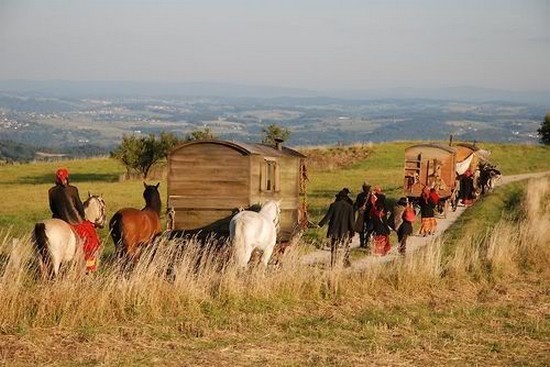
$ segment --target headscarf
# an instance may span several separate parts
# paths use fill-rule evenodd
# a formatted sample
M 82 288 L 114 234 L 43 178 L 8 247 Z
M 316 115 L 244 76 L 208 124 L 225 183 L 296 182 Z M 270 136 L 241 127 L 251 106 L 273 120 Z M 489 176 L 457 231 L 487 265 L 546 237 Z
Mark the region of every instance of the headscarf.
M 68 181 L 69 175 L 69 173 L 67 169 L 65 168 L 59 168 L 56 172 L 56 178 L 57 182 L 62 183 L 66 181 Z

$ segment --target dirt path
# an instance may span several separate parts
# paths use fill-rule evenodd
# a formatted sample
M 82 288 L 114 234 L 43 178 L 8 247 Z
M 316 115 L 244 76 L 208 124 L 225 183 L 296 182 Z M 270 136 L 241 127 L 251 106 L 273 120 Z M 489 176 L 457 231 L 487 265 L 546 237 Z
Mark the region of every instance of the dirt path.
M 418 249 L 424 246 L 431 241 L 441 236 L 458 218 L 467 208 L 463 206 L 459 206 L 455 212 L 450 211 L 445 218 L 438 219 L 437 231 L 434 235 L 425 237 L 415 236 L 408 237 L 407 245 L 407 254 L 413 253 Z M 392 249 L 389 254 L 383 257 L 370 255 L 361 258 L 352 262 L 351 270 L 356 270 L 363 269 L 373 264 L 377 264 L 391 261 L 399 256 L 397 252 L 397 244 L 392 242 Z M 320 264 L 327 265 L 330 261 L 330 250 L 317 250 L 302 257 L 302 263 L 308 265 Z M 550 175 L 550 171 L 533 173 L 504 176 L 497 182 L 496 186 L 502 186 L 514 182 L 532 178 L 538 178 Z M 351 246 L 353 248 L 359 247 L 359 238 L 357 234 L 353 240 Z

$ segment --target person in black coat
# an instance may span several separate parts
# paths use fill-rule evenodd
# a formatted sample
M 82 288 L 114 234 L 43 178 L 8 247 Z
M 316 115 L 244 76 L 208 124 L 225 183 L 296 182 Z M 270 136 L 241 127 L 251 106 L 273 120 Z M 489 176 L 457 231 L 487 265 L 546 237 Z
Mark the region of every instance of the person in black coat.
M 50 209 L 52 213 L 52 218 L 60 219 L 72 225 L 77 225 L 85 221 L 85 216 L 83 204 L 79 196 L 78 189 L 74 186 L 69 184 L 69 175 L 68 170 L 64 168 L 61 168 L 56 171 L 56 179 L 55 186 L 49 189 L 48 194 Z
M 326 214 L 319 223 L 319 226 L 322 227 L 328 223 L 327 237 L 331 239 L 331 267 L 336 266 L 336 260 L 339 247 L 344 246 L 344 266 L 347 267 L 351 265 L 349 258 L 350 252 L 350 242 L 354 235 L 354 213 L 352 205 L 348 202 L 351 200 L 347 195 L 346 191 L 343 190 L 336 194 L 336 199 L 330 206 Z
M 460 182 L 460 197 L 463 204 L 467 206 L 472 204 L 475 196 L 474 191 L 474 182 L 472 172 L 468 169 L 462 176 Z
M 369 214 L 372 208 L 372 202 L 370 198 L 373 194 L 371 191 L 371 185 L 365 182 L 362 186 L 362 191 L 357 196 L 354 205 L 354 209 L 357 213 L 357 215 L 355 227 L 355 231 L 359 232 L 360 246 L 362 248 L 368 248 L 368 242 L 369 238 L 368 234 L 370 229 L 372 227 Z

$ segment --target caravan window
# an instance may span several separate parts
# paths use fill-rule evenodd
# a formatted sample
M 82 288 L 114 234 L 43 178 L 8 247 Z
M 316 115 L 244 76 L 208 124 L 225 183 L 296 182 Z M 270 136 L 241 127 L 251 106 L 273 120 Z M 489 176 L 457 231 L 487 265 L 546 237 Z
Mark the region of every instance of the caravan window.
M 273 192 L 277 192 L 280 190 L 279 185 L 279 173 L 278 164 L 275 160 L 264 159 L 261 175 L 261 191 Z

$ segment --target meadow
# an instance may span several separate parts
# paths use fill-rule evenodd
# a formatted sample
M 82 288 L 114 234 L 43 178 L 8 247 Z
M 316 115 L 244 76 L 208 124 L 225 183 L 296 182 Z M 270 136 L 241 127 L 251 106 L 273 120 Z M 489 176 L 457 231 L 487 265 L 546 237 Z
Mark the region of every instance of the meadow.
M 106 263 L 97 275 L 79 278 L 73 269 L 55 283 L 34 280 L 28 237 L 14 247 L 11 238 L 26 234 L 36 220 L 48 217 L 47 191 L 58 163 L 39 164 L 0 167 L 4 201 L 0 214 L 2 222 L 0 282 L 0 363 L 12 366 L 38 365 L 271 365 L 292 366 L 393 364 L 432 365 L 452 364 L 549 365 L 550 332 L 550 180 L 523 182 L 500 188 L 467 211 L 445 237 L 400 260 L 352 273 L 339 268 L 333 271 L 300 265 L 300 256 L 308 247 L 298 242 L 286 256 L 283 267 L 239 273 L 232 265 L 222 266 L 214 255 L 202 257 L 197 267 L 198 250 L 190 243 L 187 252 L 174 254 L 175 248 L 164 242 L 152 261 L 142 261 L 131 274 L 122 274 L 116 264 Z M 342 186 L 358 189 L 364 180 L 381 185 L 392 199 L 400 195 L 403 150 L 410 142 L 357 147 L 368 150 L 367 158 L 326 169 L 310 170 L 309 203 L 316 221 Z M 103 193 L 110 213 L 123 206 L 141 206 L 141 181 L 118 181 L 123 167 L 108 159 L 64 162 L 83 195 L 87 191 Z M 543 146 L 491 146 L 493 160 L 505 174 L 550 170 L 549 149 Z M 326 150 L 333 156 L 348 155 Z

